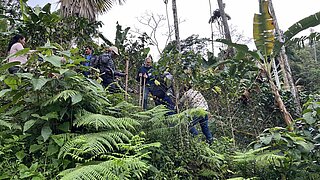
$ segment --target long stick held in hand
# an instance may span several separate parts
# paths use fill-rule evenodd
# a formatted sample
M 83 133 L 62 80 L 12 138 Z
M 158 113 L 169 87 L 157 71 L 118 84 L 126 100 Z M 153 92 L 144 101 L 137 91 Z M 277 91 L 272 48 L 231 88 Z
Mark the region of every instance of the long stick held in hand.
M 143 105 L 142 104 L 142 98 L 141 100 L 142 97 L 142 93 L 141 95 L 142 91 L 142 76 L 140 76 L 139 89 L 139 106 Z
M 142 101 L 142 110 L 144 106 L 145 93 L 146 79 L 145 75 L 144 77 L 143 75 L 143 88 Z
M 126 75 L 125 82 L 125 93 L 126 91 L 125 96 L 126 101 L 128 98 L 128 75 L 129 61 L 130 60 L 126 59 L 126 72 L 125 70 Z

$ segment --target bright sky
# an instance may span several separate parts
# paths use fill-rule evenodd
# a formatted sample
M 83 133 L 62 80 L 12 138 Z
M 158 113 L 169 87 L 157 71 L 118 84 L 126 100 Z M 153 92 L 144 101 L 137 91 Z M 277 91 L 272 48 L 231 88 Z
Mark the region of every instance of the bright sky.
M 111 41 L 115 39 L 116 25 L 117 20 L 122 27 L 129 27 L 133 30 L 137 27 L 141 31 L 145 30 L 150 33 L 150 29 L 138 22 L 137 18 L 140 18 L 147 13 L 145 12 L 166 16 L 166 8 L 163 0 L 127 0 L 123 6 L 116 5 L 107 13 L 99 17 L 99 20 L 103 21 L 104 25 L 100 31 Z M 202 37 L 211 38 L 211 33 L 210 24 L 207 23 L 210 17 L 209 1 L 199 0 L 177 0 L 177 10 L 179 18 L 183 21 L 179 26 L 180 38 L 184 39 L 193 34 L 198 34 Z M 278 22 L 280 28 L 285 31 L 296 22 L 310 15 L 320 11 L 320 0 L 273 0 L 273 4 Z M 225 12 L 231 16 L 231 20 L 228 22 L 230 27 L 238 32 L 248 38 L 252 38 L 252 32 L 253 14 L 259 12 L 258 4 L 258 0 L 222 0 L 226 5 Z M 162 26 L 159 30 L 158 34 L 158 38 L 162 44 L 163 49 L 166 37 L 162 35 L 167 31 L 167 22 L 163 21 Z M 52 0 L 42 1 L 39 4 L 39 0 L 29 0 L 30 5 L 40 4 L 42 7 L 47 2 L 57 2 L 57 0 Z M 171 1 L 169 0 L 168 6 L 170 22 L 173 25 L 173 19 Z M 212 10 L 213 11 L 218 8 L 217 1 L 211 0 Z M 255 47 L 252 43 L 248 45 L 251 49 Z M 320 30 L 319 26 L 314 29 L 319 32 Z M 307 34 L 311 31 L 309 30 L 302 34 Z M 151 53 L 156 53 L 154 48 Z M 217 31 L 216 25 L 213 31 Z

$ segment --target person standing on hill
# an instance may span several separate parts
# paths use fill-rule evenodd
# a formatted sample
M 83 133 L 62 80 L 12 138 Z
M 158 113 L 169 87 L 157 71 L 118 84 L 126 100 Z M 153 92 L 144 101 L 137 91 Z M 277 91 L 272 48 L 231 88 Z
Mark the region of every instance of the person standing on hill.
M 182 104 L 186 102 L 187 102 L 188 108 L 200 108 L 208 112 L 208 106 L 207 102 L 204 97 L 200 92 L 195 90 L 189 85 L 184 87 L 185 92 L 181 98 L 179 102 Z M 208 116 L 207 114 L 204 116 L 196 116 L 192 117 L 192 121 L 190 123 L 188 128 L 190 133 L 195 136 L 199 134 L 195 126 L 198 122 L 199 123 L 203 134 L 205 135 L 207 143 L 210 144 L 213 142 L 213 137 L 209 128 L 208 123 Z
M 152 63 L 152 58 L 151 56 L 147 56 L 149 57 L 145 58 L 144 64 L 139 68 L 136 79 L 139 83 L 140 82 L 144 87 L 143 93 L 144 91 L 143 100 L 143 109 L 145 110 L 149 107 L 147 106 L 148 100 L 148 96 L 150 92 L 150 89 L 154 83 L 154 78 L 152 75 L 153 70 Z
M 115 67 L 114 60 L 119 56 L 119 52 L 117 47 L 113 46 L 111 46 L 106 51 L 93 61 L 92 60 L 93 67 L 98 68 L 100 71 L 101 77 L 103 81 L 102 80 L 102 84 L 104 87 L 108 87 L 110 84 L 114 82 L 115 76 L 123 77 L 127 74 L 117 71 Z M 114 85 L 113 83 L 111 86 L 110 92 L 116 89 L 117 89 Z
M 85 61 L 81 63 L 82 65 L 88 67 L 88 69 L 91 65 L 91 61 L 94 57 L 93 56 L 93 48 L 90 46 L 86 46 L 84 55 Z M 84 71 L 83 73 L 86 77 L 90 74 L 89 71 Z
M 19 35 L 15 35 L 11 40 L 8 46 L 8 54 L 11 55 L 17 53 L 19 51 L 24 49 L 25 39 L 25 37 L 21 35 L 17 34 Z M 19 55 L 21 56 L 12 57 L 8 59 L 8 62 L 20 62 L 20 64 L 25 64 L 27 61 L 27 55 Z M 20 69 L 20 67 L 18 66 L 14 66 L 10 68 L 9 69 L 9 73 L 13 74 L 14 73 L 18 72 Z

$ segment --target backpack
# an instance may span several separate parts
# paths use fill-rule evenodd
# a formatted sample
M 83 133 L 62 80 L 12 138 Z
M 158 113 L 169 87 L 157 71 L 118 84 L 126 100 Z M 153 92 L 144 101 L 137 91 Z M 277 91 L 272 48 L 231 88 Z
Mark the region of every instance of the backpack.
M 91 62 L 90 63 L 93 68 L 95 68 L 99 69 L 99 67 L 101 59 L 101 55 L 96 55 L 98 56 L 94 56 L 91 58 Z

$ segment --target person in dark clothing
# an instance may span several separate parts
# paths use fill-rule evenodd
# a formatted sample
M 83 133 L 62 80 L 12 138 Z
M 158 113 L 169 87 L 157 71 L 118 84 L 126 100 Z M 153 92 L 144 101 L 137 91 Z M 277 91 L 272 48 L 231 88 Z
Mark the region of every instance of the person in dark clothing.
M 118 57 L 119 56 L 119 52 L 117 47 L 113 46 L 111 46 L 108 50 L 99 56 L 95 61 L 98 61 L 96 62 L 92 62 L 94 67 L 99 69 L 100 71 L 101 76 L 102 80 L 102 85 L 109 88 L 108 86 L 110 85 L 110 89 L 108 90 L 112 91 L 112 89 L 117 89 L 113 83 L 116 76 L 123 77 L 127 74 L 120 72 L 116 70 L 114 63 L 114 59 Z
M 136 80 L 142 84 L 139 85 L 141 85 L 145 84 L 144 90 L 144 97 L 142 101 L 143 101 L 143 109 L 146 110 L 148 106 L 147 105 L 148 100 L 148 96 L 150 92 L 150 88 L 153 86 L 154 82 L 154 78 L 152 75 L 153 69 L 152 64 L 152 60 L 151 56 L 150 56 L 146 58 L 143 65 L 142 65 L 138 71 L 137 75 Z M 144 82 L 145 80 L 145 83 Z
M 174 95 L 173 87 L 171 83 L 173 78 L 173 77 L 170 73 L 166 72 L 163 75 L 158 78 L 156 78 L 154 82 L 155 82 L 150 89 L 152 89 L 150 91 L 153 97 L 154 97 L 154 101 L 156 106 L 161 105 L 163 105 L 171 111 L 166 114 L 167 115 L 171 115 L 176 113 L 175 104 L 172 99 L 173 99 Z

